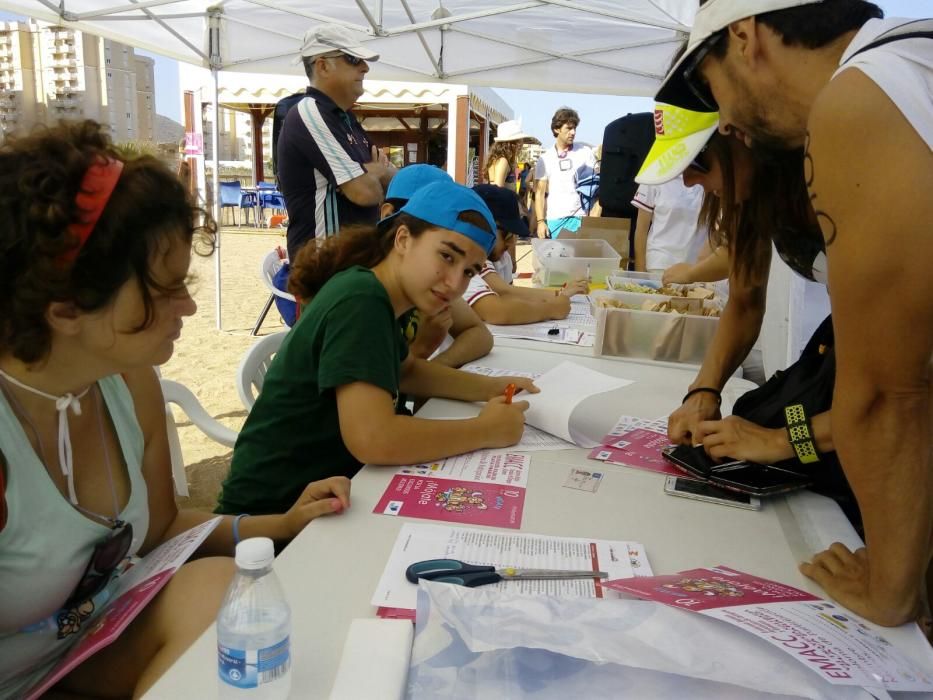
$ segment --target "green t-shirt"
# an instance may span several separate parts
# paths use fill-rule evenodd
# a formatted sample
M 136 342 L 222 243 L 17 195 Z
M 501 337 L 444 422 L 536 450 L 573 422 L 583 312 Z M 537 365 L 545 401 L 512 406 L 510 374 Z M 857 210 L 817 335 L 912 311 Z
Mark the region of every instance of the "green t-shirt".
M 361 380 L 381 388 L 397 398 L 401 365 L 407 354 L 407 345 L 402 337 L 387 292 L 371 270 L 357 266 L 334 275 L 304 309 L 299 320 L 287 336 L 265 375 L 263 388 L 237 440 L 230 472 L 224 485 L 216 512 L 262 514 L 286 512 L 309 482 L 337 475 L 352 477 L 363 465 L 350 454 L 340 434 L 335 388 Z

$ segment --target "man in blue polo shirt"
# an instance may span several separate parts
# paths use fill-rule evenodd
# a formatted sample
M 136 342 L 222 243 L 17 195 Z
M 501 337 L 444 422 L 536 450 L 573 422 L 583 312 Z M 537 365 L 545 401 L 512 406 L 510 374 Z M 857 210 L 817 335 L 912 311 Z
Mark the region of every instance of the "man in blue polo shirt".
M 302 62 L 310 83 L 306 96 L 287 113 L 277 145 L 278 179 L 289 216 L 287 243 L 289 258 L 293 261 L 299 249 L 310 239 L 337 234 L 340 227 L 354 224 L 376 223 L 386 187 L 396 171 L 371 143 L 366 133 L 349 110 L 364 92 L 363 79 L 369 69 L 368 62 L 378 60 L 378 55 L 364 47 L 350 31 L 338 25 L 321 25 L 306 32 L 300 53 L 295 62 Z

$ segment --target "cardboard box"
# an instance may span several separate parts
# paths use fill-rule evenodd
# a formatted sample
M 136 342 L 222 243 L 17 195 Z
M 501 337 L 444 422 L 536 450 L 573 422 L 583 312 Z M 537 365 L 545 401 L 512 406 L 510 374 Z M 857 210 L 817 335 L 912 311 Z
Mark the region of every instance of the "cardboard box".
M 599 217 L 583 217 L 581 227 L 578 231 L 572 233 L 565 230 L 560 233 L 560 239 L 599 239 L 607 241 L 622 258 L 621 265 L 623 269 L 627 268 L 629 257 L 629 220 L 621 218 Z

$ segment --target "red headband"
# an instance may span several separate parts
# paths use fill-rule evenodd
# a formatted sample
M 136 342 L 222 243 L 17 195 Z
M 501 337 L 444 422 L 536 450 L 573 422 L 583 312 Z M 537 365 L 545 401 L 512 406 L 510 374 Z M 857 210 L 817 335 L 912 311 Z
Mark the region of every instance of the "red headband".
M 74 247 L 61 255 L 60 260 L 67 263 L 74 260 L 90 236 L 109 200 L 121 175 L 124 165 L 123 161 L 108 158 L 93 163 L 84 174 L 79 191 L 75 199 L 76 203 L 84 218 L 81 223 L 74 223 L 69 226 L 69 232 L 77 238 Z

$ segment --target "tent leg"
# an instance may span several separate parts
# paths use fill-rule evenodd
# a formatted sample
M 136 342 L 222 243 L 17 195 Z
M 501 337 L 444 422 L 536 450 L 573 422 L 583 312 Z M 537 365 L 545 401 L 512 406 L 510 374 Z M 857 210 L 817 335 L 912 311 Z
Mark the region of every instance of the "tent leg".
M 213 103 L 214 125 L 212 132 L 212 143 L 213 171 L 212 175 L 214 198 L 213 206 L 215 220 L 220 222 L 219 153 L 219 134 L 220 124 L 218 88 L 218 69 L 212 67 L 213 89 L 212 99 Z M 218 229 L 218 233 L 214 253 L 215 281 L 215 322 L 217 330 L 222 330 L 221 311 L 221 241 L 222 235 Z

